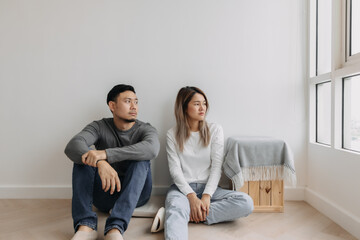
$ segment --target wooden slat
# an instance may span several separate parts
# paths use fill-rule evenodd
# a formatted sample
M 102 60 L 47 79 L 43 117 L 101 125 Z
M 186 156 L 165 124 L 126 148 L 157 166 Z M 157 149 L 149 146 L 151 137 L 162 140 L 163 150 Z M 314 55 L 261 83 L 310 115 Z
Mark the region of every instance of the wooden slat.
M 275 180 L 273 181 L 272 182 L 272 189 L 271 193 L 272 195 L 271 199 L 272 199 L 271 205 L 274 206 L 282 206 L 284 205 L 283 196 L 283 180 Z
M 267 213 L 276 212 L 284 212 L 284 193 L 283 180 L 277 180 L 275 181 L 254 181 L 244 182 L 244 184 L 240 191 L 249 194 L 252 198 L 254 202 L 254 212 L 269 212 Z
M 249 181 L 249 192 L 248 194 L 252 197 L 254 204 L 254 206 L 258 206 L 260 204 L 259 191 L 259 181 Z
M 241 187 L 240 191 L 248 194 L 249 192 L 249 183 L 246 181 L 245 181 L 243 186 Z
M 271 206 L 271 181 L 260 181 L 260 198 L 259 205 L 270 206 Z

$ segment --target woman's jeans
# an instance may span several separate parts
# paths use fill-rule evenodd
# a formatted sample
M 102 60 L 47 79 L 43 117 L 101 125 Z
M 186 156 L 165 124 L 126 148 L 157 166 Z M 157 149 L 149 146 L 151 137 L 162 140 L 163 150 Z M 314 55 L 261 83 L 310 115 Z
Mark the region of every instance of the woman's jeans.
M 245 193 L 222 189 L 219 186 L 211 198 L 209 213 L 204 223 L 208 225 L 221 222 L 234 220 L 243 217 L 248 216 L 253 210 L 253 201 L 251 197 Z M 187 197 L 173 184 L 168 191 L 165 203 L 165 240 L 188 240 L 188 223 L 190 219 L 190 206 Z M 191 188 L 193 189 L 197 196 L 200 200 L 206 184 L 194 183 L 190 183 Z
M 75 232 L 81 224 L 97 230 L 97 217 L 96 213 L 92 211 L 92 204 L 101 211 L 108 212 L 112 209 L 111 213 L 106 222 L 105 229 L 105 235 L 110 229 L 117 228 L 123 234 L 127 228 L 135 208 L 143 205 L 149 200 L 152 188 L 152 182 L 150 164 L 150 160 L 140 161 L 123 161 L 112 166 L 118 173 L 121 183 L 121 192 L 116 191 L 110 196 L 110 189 L 107 193 L 102 190 L 102 183 L 97 168 L 86 165 L 78 164 L 74 164 L 72 180 L 73 187 L 72 212 Z

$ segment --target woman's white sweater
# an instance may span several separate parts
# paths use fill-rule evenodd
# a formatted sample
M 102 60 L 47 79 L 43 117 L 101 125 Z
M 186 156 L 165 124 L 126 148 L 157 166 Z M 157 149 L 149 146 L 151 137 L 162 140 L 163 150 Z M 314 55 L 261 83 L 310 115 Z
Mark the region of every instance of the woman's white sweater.
M 201 141 L 199 132 L 192 132 L 189 138 L 185 143 L 183 152 L 180 152 L 175 139 L 175 127 L 167 131 L 167 146 L 166 148 L 170 174 L 174 182 L 181 192 L 186 195 L 190 193 L 194 192 L 188 183 L 207 183 L 203 194 L 208 194 L 212 196 L 216 189 L 221 175 L 221 169 L 223 160 L 224 146 L 223 128 L 219 125 L 214 123 L 208 123 L 210 134 L 210 142 L 208 146 L 204 147 Z

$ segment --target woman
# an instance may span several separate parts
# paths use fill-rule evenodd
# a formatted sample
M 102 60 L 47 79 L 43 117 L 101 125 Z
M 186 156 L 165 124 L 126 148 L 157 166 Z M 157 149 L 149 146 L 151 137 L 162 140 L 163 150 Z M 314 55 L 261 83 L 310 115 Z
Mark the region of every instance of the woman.
M 223 189 L 217 186 L 221 175 L 221 168 L 223 159 L 224 143 L 223 129 L 220 125 L 213 123 L 207 123 L 205 118 L 209 105 L 206 97 L 203 91 L 195 87 L 185 87 L 180 89 L 176 99 L 175 108 L 176 126 L 168 131 L 167 136 L 167 153 L 170 173 L 174 183 L 170 188 L 167 194 L 165 205 L 165 239 L 179 239 L 183 240 L 188 238 L 188 221 L 197 223 L 202 222 L 209 225 L 220 222 L 232 220 L 249 215 L 253 209 L 253 203 L 251 198 L 247 194 Z

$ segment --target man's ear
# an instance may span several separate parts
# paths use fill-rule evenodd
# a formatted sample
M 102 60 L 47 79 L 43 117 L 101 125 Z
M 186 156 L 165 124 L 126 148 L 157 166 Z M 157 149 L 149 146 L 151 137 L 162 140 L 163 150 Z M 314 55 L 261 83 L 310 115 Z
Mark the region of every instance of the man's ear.
M 111 112 L 113 112 L 115 108 L 115 102 L 113 101 L 109 101 L 108 105 Z

